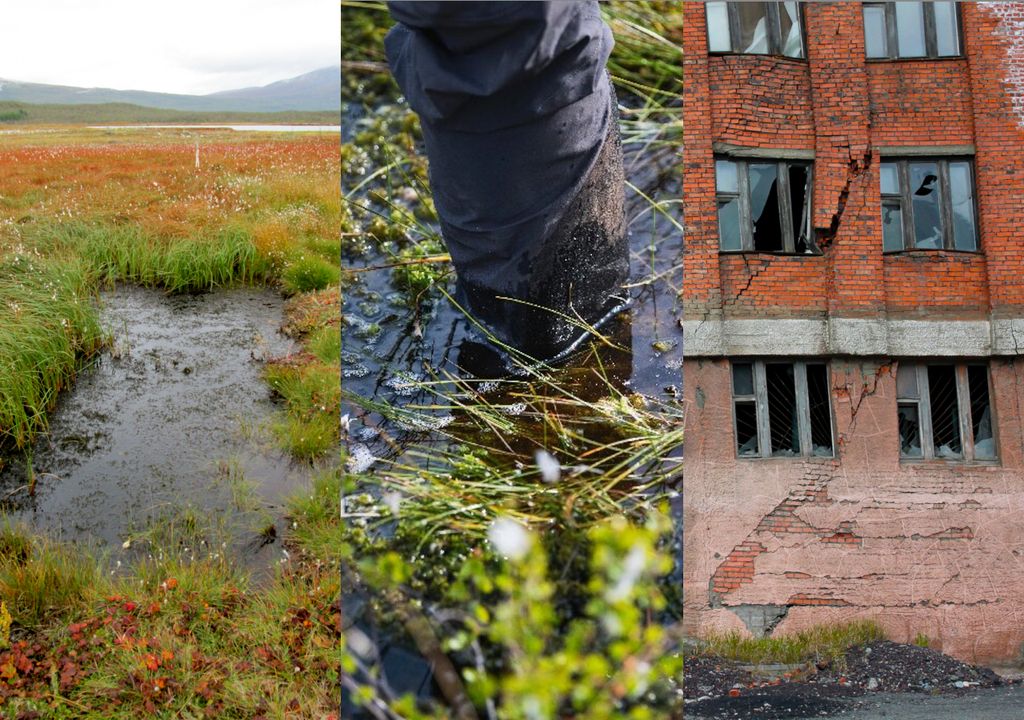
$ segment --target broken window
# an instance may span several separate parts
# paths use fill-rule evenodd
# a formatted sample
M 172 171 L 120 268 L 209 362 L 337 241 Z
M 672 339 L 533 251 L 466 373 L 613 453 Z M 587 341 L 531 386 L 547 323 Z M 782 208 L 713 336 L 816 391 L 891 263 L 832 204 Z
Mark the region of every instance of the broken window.
M 706 11 L 709 52 L 724 52 L 779 55 L 798 58 L 804 58 L 804 49 L 800 2 L 721 2 L 706 2 Z
M 920 58 L 953 57 L 961 55 L 959 8 L 956 2 L 915 2 L 903 0 L 897 2 L 873 2 L 863 3 L 863 13 L 866 56 L 870 59 Z
M 810 254 L 818 252 L 810 237 L 810 223 L 812 175 L 810 163 L 801 161 L 763 160 L 718 157 L 716 161 L 716 186 L 719 226 L 720 249 L 724 251 L 747 251 Z
M 996 459 L 996 452 L 991 409 L 987 366 L 982 364 L 930 364 L 900 363 L 897 373 L 897 407 L 901 457 L 911 459 L 941 459 L 967 461 Z
M 914 159 L 884 159 L 880 164 L 880 179 L 883 237 L 883 251 L 888 252 L 916 249 L 950 249 L 977 252 L 978 246 L 972 163 L 967 159 Z
M 816 362 L 784 362 L 753 360 L 732 362 L 734 415 L 737 452 L 738 457 L 787 457 L 808 456 L 833 457 L 831 406 L 827 365 Z

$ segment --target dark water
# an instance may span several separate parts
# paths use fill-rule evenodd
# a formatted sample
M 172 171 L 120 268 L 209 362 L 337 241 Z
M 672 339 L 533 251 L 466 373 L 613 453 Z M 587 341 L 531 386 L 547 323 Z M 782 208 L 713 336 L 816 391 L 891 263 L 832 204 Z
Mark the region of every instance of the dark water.
M 155 522 L 186 527 L 188 514 L 209 528 L 208 539 L 247 549 L 243 559 L 258 564 L 281 557 L 280 546 L 263 540 L 282 536 L 282 499 L 309 481 L 309 472 L 275 447 L 269 428 L 277 408 L 261 375 L 265 359 L 290 353 L 293 344 L 280 331 L 284 300 L 269 290 L 239 289 L 199 295 L 168 296 L 157 291 L 124 286 L 101 295 L 102 324 L 113 336 L 113 344 L 61 399 L 51 418 L 49 431 L 36 442 L 30 462 L 37 478 L 34 497 L 22 488 L 27 480 L 25 459 L 15 457 L 0 474 L 0 493 L 7 493 L 7 514 L 53 537 L 120 550 L 125 541 L 136 546 Z
M 436 403 L 435 393 L 422 385 L 460 374 L 457 357 L 462 339 L 474 336 L 473 327 L 458 307 L 438 292 L 414 308 L 393 283 L 388 256 L 372 253 L 367 256 L 342 260 L 356 272 L 355 284 L 343 294 L 342 361 L 343 389 L 349 400 L 342 411 L 350 415 L 350 469 L 361 472 L 371 469 L 375 458 L 393 460 L 408 444 L 424 445 L 432 429 L 442 429 L 455 419 L 448 413 L 417 410 Z M 656 202 L 676 202 L 681 196 L 675 154 L 669 147 L 654 149 L 624 143 L 626 177 L 638 191 L 626 187 L 632 306 L 605 330 L 621 348 L 617 350 L 596 343 L 555 374 L 585 398 L 606 394 L 606 384 L 586 368 L 595 366 L 595 352 L 610 383 L 621 391 L 639 393 L 666 401 L 681 399 L 682 334 L 679 326 L 681 277 L 682 233 L 666 214 L 678 221 L 678 205 L 666 204 L 657 211 L 643 195 Z M 374 404 L 416 409 L 418 417 L 411 422 L 387 420 Z

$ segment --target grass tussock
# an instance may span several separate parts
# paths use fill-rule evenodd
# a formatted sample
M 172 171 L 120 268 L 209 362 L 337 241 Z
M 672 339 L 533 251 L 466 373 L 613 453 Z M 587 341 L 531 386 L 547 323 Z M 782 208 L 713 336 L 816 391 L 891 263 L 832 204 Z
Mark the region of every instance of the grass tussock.
M 98 350 L 104 340 L 97 314 L 91 303 L 91 292 L 86 263 L 76 259 L 62 261 L 42 256 L 21 248 L 4 258 L 0 256 L 0 359 L 0 446 L 13 443 L 17 447 L 24 447 L 34 434 L 46 428 L 48 411 L 54 406 L 59 392 L 71 384 L 84 361 Z
M 712 636 L 700 640 L 693 654 L 710 655 L 738 662 L 753 664 L 792 664 L 808 662 L 826 663 L 841 662 L 848 649 L 886 638 L 879 624 L 872 621 L 859 621 L 845 624 L 821 626 L 793 634 L 759 638 L 748 637 L 735 632 Z

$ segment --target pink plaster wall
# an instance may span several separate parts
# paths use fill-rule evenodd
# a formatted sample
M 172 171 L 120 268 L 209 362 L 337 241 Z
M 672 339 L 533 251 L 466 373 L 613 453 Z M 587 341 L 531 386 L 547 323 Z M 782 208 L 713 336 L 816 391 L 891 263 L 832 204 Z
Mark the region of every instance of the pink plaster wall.
M 684 564 L 685 624 L 692 635 L 746 628 L 732 608 L 744 605 L 788 605 L 788 612 L 773 632 L 784 633 L 823 623 L 869 617 L 879 622 L 895 640 L 909 641 L 924 632 L 940 650 L 969 661 L 1003 663 L 1019 659 L 1024 643 L 1024 432 L 1021 421 L 1024 401 L 1024 362 L 992 361 L 993 410 L 998 430 L 1000 464 L 983 466 L 932 462 L 900 463 L 898 455 L 894 365 L 871 361 L 831 361 L 837 459 L 738 460 L 735 456 L 729 363 L 724 360 L 692 360 L 685 363 L 688 426 L 685 449 Z

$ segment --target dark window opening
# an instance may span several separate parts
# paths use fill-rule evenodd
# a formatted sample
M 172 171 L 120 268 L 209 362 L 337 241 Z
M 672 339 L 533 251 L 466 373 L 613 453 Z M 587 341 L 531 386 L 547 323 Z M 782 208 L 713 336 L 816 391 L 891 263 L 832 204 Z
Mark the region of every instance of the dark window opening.
M 716 185 L 720 247 L 721 251 L 749 251 L 783 253 L 817 254 L 818 250 L 810 239 L 810 225 L 812 169 L 810 163 L 794 161 L 758 161 L 721 157 L 716 159 Z
M 733 393 L 737 456 L 742 457 L 788 457 L 809 456 L 832 457 L 833 449 L 830 392 L 827 367 L 822 363 L 758 361 L 733 363 Z
M 960 459 L 964 456 L 960 433 L 960 417 L 957 396 L 957 386 L 955 372 L 953 366 L 928 366 L 929 395 L 931 410 L 933 445 L 935 456 L 939 458 Z
M 799 2 L 726 2 L 713 1 L 705 3 L 709 52 L 780 55 L 797 58 L 804 58 L 801 9 Z
M 955 57 L 961 55 L 959 3 L 945 1 L 925 2 L 902 0 L 898 2 L 877 2 L 863 3 L 864 34 L 866 56 L 870 59 L 922 58 Z
M 978 245 L 975 217 L 975 198 L 972 165 L 969 160 L 925 159 L 884 160 L 880 165 L 883 247 L 885 252 L 919 249 L 937 249 L 977 251 Z
M 913 459 L 938 459 L 966 461 L 997 459 L 989 390 L 988 367 L 980 364 L 928 364 L 900 363 L 897 375 L 897 405 L 901 457 Z

